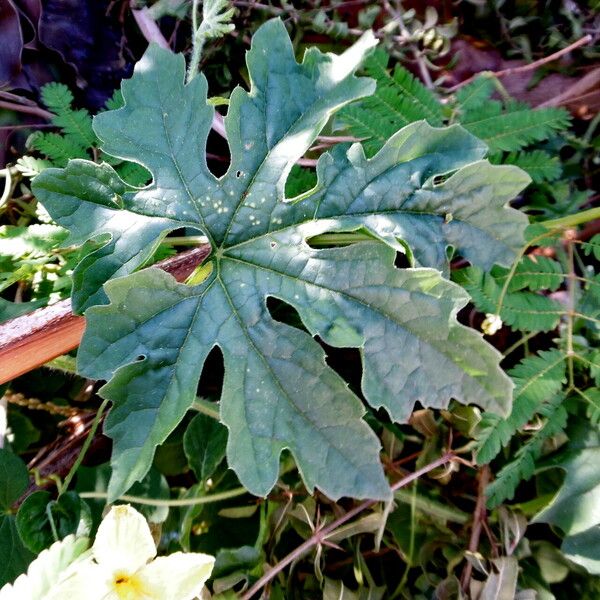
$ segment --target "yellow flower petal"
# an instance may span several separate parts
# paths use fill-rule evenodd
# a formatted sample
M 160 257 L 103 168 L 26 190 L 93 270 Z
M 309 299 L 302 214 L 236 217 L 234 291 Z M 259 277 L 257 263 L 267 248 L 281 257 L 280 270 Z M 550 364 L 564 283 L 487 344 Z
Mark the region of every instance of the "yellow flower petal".
M 100 524 L 92 549 L 94 557 L 100 566 L 112 572 L 128 573 L 132 574 L 145 564 L 156 555 L 156 548 L 148 525 L 143 516 L 129 505 L 121 505 L 113 507 Z
M 138 571 L 137 577 L 142 583 L 144 589 L 151 600 L 191 600 L 200 594 L 203 587 L 212 572 L 215 560 L 213 556 L 197 553 L 187 553 L 177 552 L 168 556 L 159 557 Z

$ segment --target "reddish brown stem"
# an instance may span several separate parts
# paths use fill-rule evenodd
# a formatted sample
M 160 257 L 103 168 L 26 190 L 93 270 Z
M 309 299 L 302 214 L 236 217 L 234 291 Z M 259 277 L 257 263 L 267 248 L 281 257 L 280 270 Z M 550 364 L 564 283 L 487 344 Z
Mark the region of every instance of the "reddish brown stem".
M 491 472 L 488 465 L 484 465 L 481 469 L 479 475 L 478 495 L 475 509 L 473 517 L 473 524 L 468 548 L 469 552 L 473 553 L 477 552 L 482 529 L 487 516 L 486 505 L 486 498 L 485 491 L 490 479 Z M 467 592 L 472 572 L 472 565 L 468 560 L 465 564 L 461 578 L 461 585 L 464 592 Z
M 0 100 L 0 107 L 5 109 L 17 112 L 39 116 L 46 119 L 52 119 L 55 115 L 52 113 L 41 108 L 37 106 L 33 106 L 21 104 Z
M 281 571 L 287 566 L 308 552 L 312 547 L 322 543 L 339 527 L 352 519 L 356 516 L 377 503 L 377 501 L 371 500 L 367 500 L 356 506 L 341 517 L 331 523 L 327 526 L 316 530 L 314 534 L 302 544 L 289 554 L 281 561 L 258 580 L 241 598 L 241 600 L 250 600 Z M 425 474 L 448 463 L 454 459 L 454 455 L 449 451 L 438 459 L 396 482 L 391 487 L 393 492 L 409 484 Z
M 37 310 L 6 322 L 0 325 L 0 384 L 8 381 L 76 348 L 79 344 L 85 327 L 85 319 L 72 313 L 70 300 L 64 300 L 51 306 Z M 185 280 L 192 272 L 210 253 L 210 244 L 205 244 L 174 256 L 154 265 L 173 275 L 179 281 Z

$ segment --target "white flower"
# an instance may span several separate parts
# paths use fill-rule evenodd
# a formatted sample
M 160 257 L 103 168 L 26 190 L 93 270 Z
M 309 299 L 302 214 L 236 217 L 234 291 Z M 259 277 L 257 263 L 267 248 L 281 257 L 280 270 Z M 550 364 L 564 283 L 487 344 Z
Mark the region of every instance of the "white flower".
M 502 320 L 498 314 L 487 313 L 485 318 L 481 325 L 482 331 L 487 335 L 493 335 L 500 330 L 503 324 Z
M 88 539 L 84 538 L 76 538 L 72 534 L 60 541 L 56 542 L 47 549 L 42 551 L 39 555 L 29 566 L 27 572 L 22 574 L 11 584 L 6 584 L 0 591 L 0 600 L 45 600 L 48 593 L 60 579 L 69 565 L 76 564 L 87 556 Z
M 141 514 L 128 505 L 120 505 L 112 508 L 100 525 L 91 552 L 91 558 L 79 563 L 52 591 L 44 600 L 191 600 L 199 595 L 213 568 L 215 558 L 206 554 L 178 552 L 164 557 L 156 557 L 156 549 L 148 524 Z

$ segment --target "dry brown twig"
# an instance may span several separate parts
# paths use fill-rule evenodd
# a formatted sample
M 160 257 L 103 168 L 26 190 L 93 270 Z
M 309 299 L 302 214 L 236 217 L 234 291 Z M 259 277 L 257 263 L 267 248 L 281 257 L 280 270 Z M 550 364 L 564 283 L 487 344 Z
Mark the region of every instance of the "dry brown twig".
M 565 55 L 578 48 L 587 44 L 592 41 L 592 36 L 588 34 L 566 47 L 548 56 L 528 64 L 509 68 L 498 71 L 494 71 L 482 72 L 492 76 L 498 78 L 534 70 Z M 444 91 L 452 93 L 470 83 L 483 73 L 479 72 Z

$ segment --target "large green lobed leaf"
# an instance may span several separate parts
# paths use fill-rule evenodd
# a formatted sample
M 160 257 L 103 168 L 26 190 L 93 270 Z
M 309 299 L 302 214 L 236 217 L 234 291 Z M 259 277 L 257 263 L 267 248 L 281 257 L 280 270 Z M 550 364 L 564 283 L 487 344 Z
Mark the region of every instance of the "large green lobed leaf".
M 96 116 L 94 126 L 106 153 L 141 164 L 152 172 L 153 182 L 144 189 L 127 188 L 110 167 L 72 160 L 66 169 L 48 169 L 35 179 L 34 191 L 55 219 L 79 241 L 91 237 L 105 245 L 82 261 L 74 279 L 74 306 L 86 310 L 87 327 L 77 361 L 84 375 L 109 381 L 100 392 L 114 403 L 104 428 L 113 441 L 111 497 L 115 498 L 149 470 L 156 446 L 164 441 L 193 403 L 203 363 L 213 346 L 222 349 L 225 369 L 220 415 L 228 429 L 227 462 L 250 492 L 264 496 L 276 482 L 281 451 L 289 448 L 309 489 L 317 487 L 331 497 L 390 499 L 391 492 L 378 459 L 379 441 L 363 420 L 364 406 L 326 362 L 315 335 L 334 347 L 360 347 L 364 368 L 362 391 L 372 407 L 384 407 L 395 420 L 406 420 L 418 400 L 423 406 L 445 407 L 451 398 L 505 414 L 509 410 L 512 384 L 499 367 L 499 354 L 475 332 L 457 323 L 456 314 L 468 301 L 467 294 L 432 268 L 396 269 L 395 250 L 409 248 L 416 264 L 446 269 L 446 247 L 453 246 L 472 262 L 484 266 L 509 263 L 521 241 L 526 218 L 505 204 L 529 182 L 519 168 L 492 166 L 484 160 L 485 146 L 458 126 L 439 130 L 419 121 L 396 133 L 376 156 L 367 161 L 359 145 L 337 148 L 319 159 L 317 188 L 300 200 L 284 201 L 285 180 L 295 162 L 304 154 L 333 113 L 347 103 L 373 92 L 373 81 L 352 75 L 374 43 L 370 33 L 339 57 L 310 49 L 298 65 L 290 40 L 279 19 L 259 28 L 247 57 L 251 90 L 234 89 L 225 123 L 231 151 L 231 168 L 219 180 L 207 169 L 204 154 L 213 109 L 206 104 L 207 83 L 201 74 L 184 86 L 184 59 L 152 46 L 122 88 L 125 107 Z M 210 275 L 199 285 L 186 286 L 156 268 L 112 279 L 138 269 L 167 231 L 186 226 L 202 230 L 213 246 Z M 316 251 L 306 242 L 317 234 L 361 228 L 373 234 L 373 242 Z M 272 319 L 265 304 L 273 296 L 295 307 L 309 333 Z

